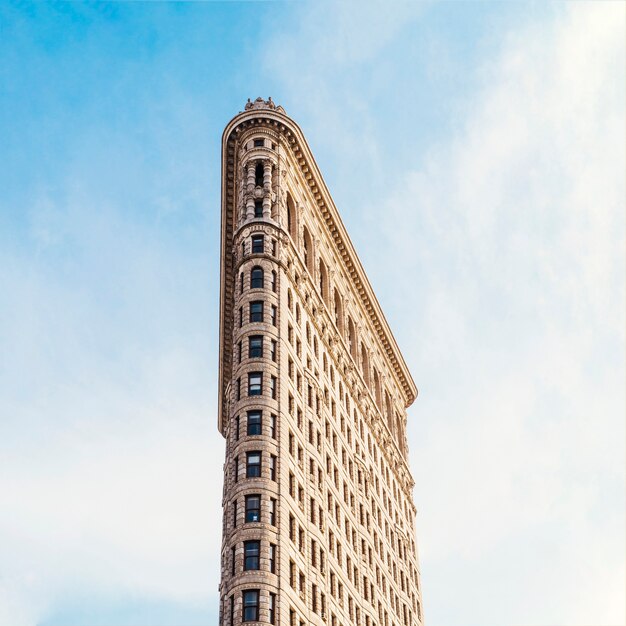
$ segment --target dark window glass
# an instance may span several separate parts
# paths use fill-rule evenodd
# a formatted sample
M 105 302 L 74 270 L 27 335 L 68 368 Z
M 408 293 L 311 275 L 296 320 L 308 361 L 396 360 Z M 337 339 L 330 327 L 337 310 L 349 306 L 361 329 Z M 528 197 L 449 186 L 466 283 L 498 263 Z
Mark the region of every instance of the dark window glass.
M 276 356 L 277 344 L 276 340 L 271 340 L 271 344 L 270 345 L 271 349 L 270 356 L 272 361 L 276 362 Z
M 245 541 L 244 544 L 244 570 L 259 570 L 260 541 Z
M 264 273 L 262 267 L 255 267 L 251 270 L 250 287 L 253 288 L 263 288 L 264 277 Z
M 247 590 L 243 592 L 243 622 L 252 621 L 258 621 L 259 615 L 259 590 Z
M 256 522 L 260 522 L 261 516 L 261 496 L 256 494 L 254 495 L 249 495 L 245 497 L 245 523 Z
M 248 395 L 251 396 L 262 395 L 262 372 L 253 372 L 248 374 Z
M 263 357 L 263 337 L 259 335 L 249 336 L 249 358 L 259 358 Z
M 255 185 L 263 187 L 264 183 L 264 167 L 262 161 L 257 161 L 255 169 Z
M 252 253 L 264 253 L 264 235 L 257 235 L 252 237 Z
M 273 376 L 272 376 L 270 380 L 270 386 L 271 396 L 274 400 L 276 398 L 276 394 L 277 378 Z
M 254 213 L 254 217 L 257 218 L 262 218 L 263 216 L 263 205 L 262 200 L 258 199 L 259 200 L 255 200 Z
M 254 139 L 254 147 L 263 147 L 264 145 L 264 139 Z
M 271 290 L 274 292 L 278 291 L 277 290 L 277 275 L 276 271 L 272 271 L 271 276 Z
M 261 476 L 261 451 L 254 451 L 246 453 L 246 477 L 248 478 Z
M 274 455 L 270 455 L 270 479 L 275 481 L 276 479 L 276 458 L 278 458 Z
M 263 322 L 263 301 L 254 301 L 250 303 L 250 322 Z
M 276 439 L 276 415 L 272 414 L 271 413 L 270 420 L 270 436 L 275 439 Z
M 272 325 L 277 326 L 277 307 L 274 305 L 272 305 L 271 310 L 271 321 Z
M 247 415 L 248 416 L 247 423 L 247 435 L 262 435 L 262 411 L 249 411 Z

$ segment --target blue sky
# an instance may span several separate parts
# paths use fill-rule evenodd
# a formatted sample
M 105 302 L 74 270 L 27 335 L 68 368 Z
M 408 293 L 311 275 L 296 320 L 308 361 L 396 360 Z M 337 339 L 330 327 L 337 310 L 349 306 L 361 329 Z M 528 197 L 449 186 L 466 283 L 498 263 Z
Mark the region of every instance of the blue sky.
M 245 2 L 88 4 L 11 2 L 0 5 L 0 271 L 4 294 L 0 316 L 0 626 L 216 625 L 223 443 L 216 429 L 219 251 L 219 169 L 221 130 L 248 98 L 271 95 L 303 128 L 421 392 L 409 415 L 409 442 L 415 486 L 425 614 L 428 626 L 616 626 L 624 623 L 624 170 L 624 5 L 620 3 L 375 3 Z

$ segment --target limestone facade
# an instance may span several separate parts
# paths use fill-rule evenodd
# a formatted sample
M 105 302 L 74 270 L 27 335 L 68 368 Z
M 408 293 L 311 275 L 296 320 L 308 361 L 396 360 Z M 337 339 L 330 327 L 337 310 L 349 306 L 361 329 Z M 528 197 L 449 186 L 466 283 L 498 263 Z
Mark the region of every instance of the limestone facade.
M 418 393 L 303 135 L 281 107 L 259 97 L 225 127 L 222 146 L 222 233 L 220 339 L 219 428 L 226 440 L 224 476 L 220 599 L 220 625 L 273 624 L 284 626 L 421 626 L 423 622 L 420 577 L 415 538 L 415 508 L 412 498 L 413 481 L 407 463 L 406 410 Z

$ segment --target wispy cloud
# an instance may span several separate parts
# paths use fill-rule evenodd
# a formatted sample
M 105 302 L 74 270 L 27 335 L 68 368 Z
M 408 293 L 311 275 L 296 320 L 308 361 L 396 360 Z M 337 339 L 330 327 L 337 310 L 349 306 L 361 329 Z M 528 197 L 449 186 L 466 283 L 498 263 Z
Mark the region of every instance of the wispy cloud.
M 366 155 L 383 153 L 382 139 L 365 124 L 336 126 L 337 119 L 382 120 L 386 114 L 361 99 L 356 113 L 340 95 L 356 86 L 349 77 L 333 100 L 325 69 L 294 78 L 294 55 L 282 55 L 284 84 L 293 98 L 304 99 L 301 81 L 320 86 L 325 101 L 310 100 L 317 141 L 332 147 L 337 131 L 342 138 L 338 159 L 346 166 L 366 134 L 364 156 L 354 165 L 352 178 L 338 183 L 344 197 L 364 196 L 358 212 L 340 205 L 358 238 L 377 244 L 359 248 L 422 392 L 410 416 L 410 444 L 415 475 L 427 620 L 433 624 L 611 624 L 624 622 L 624 381 L 624 82 L 624 6 L 605 3 L 561 5 L 537 21 L 530 14 L 490 36 L 489 56 L 475 59 L 471 77 L 454 97 L 455 120 L 441 139 L 425 145 L 419 138 L 419 114 L 404 130 L 400 143 L 421 146 L 423 152 L 407 158 L 406 151 L 385 155 L 392 189 L 374 188 L 367 180 L 351 195 L 342 191 L 377 164 Z M 348 54 L 339 47 L 333 59 L 343 72 L 357 71 L 369 53 Z M 315 17 L 290 36 L 302 43 L 313 37 Z M 385 17 L 380 5 L 366 16 L 366 33 Z M 446 47 L 445 72 L 466 64 Z M 311 49 L 328 45 L 337 34 L 331 27 Z M 421 15 L 406 15 L 406 23 L 419 32 Z M 384 44 L 375 43 L 370 52 L 377 55 Z M 401 32 L 402 20 L 390 29 Z

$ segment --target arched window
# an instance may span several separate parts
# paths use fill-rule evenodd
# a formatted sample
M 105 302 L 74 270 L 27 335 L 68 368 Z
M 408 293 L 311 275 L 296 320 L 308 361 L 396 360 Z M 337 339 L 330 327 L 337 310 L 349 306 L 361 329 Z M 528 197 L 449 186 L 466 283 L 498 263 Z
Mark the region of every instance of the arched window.
M 370 376 L 369 359 L 367 350 L 363 342 L 361 342 L 361 369 L 365 382 L 369 387 L 370 381 Z
M 305 226 L 303 229 L 303 253 L 305 265 L 309 273 L 313 277 L 314 275 L 314 253 L 312 239 L 308 230 Z
M 334 294 L 334 311 L 335 323 L 340 333 L 343 337 L 343 307 L 340 294 L 336 288 Z
M 290 193 L 287 191 L 287 229 L 296 247 L 298 246 L 297 237 L 296 210 L 294 202 Z
M 358 347 L 357 343 L 355 326 L 353 322 L 351 317 L 349 315 L 348 320 L 348 336 L 349 350 L 355 362 L 357 362 L 357 353 Z
M 262 267 L 256 266 L 251 270 L 250 279 L 250 288 L 263 288 L 264 278 L 264 273 Z
M 319 292 L 323 300 L 327 306 L 329 306 L 328 295 L 328 273 L 326 265 L 320 257 L 319 266 Z

